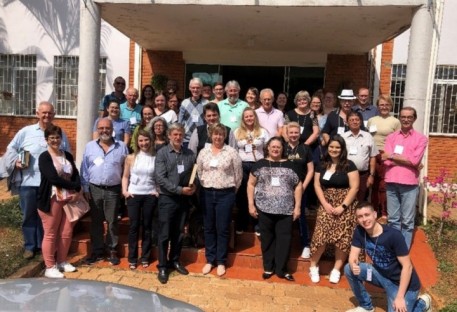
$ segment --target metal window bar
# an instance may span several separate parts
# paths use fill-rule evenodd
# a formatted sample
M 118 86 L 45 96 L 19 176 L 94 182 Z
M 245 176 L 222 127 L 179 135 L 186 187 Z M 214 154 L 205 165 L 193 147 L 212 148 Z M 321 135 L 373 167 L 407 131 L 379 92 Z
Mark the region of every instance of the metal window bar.
M 438 65 L 436 68 L 433 88 L 431 101 L 430 122 L 429 134 L 457 134 L 457 65 Z M 394 104 L 394 114 L 397 118 L 400 110 L 403 106 L 404 92 L 406 72 L 406 64 L 394 64 L 392 68 L 391 90 L 391 94 Z
M 76 117 L 77 113 L 78 85 L 78 80 L 79 72 L 78 68 L 79 64 L 79 56 L 54 56 L 54 89 L 56 102 L 55 105 L 57 117 L 72 118 Z M 107 57 L 100 58 L 99 74 L 100 98 L 105 94 L 106 64 Z
M 36 62 L 36 55 L 2 54 L 0 54 L 0 115 L 11 115 L 34 116 L 35 112 L 36 84 L 37 77 Z

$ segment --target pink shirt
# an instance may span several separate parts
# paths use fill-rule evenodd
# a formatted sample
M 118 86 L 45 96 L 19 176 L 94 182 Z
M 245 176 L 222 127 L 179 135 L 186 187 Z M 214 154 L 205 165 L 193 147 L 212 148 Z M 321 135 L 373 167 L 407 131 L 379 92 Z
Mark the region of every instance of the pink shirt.
M 256 113 L 258 117 L 260 126 L 268 131 L 270 138 L 277 135 L 277 134 L 279 130 L 284 124 L 284 115 L 280 110 L 273 108 L 272 109 L 269 113 L 266 112 L 263 107 L 261 107 L 256 110 Z
M 400 131 L 396 131 L 389 135 L 386 138 L 384 151 L 389 154 L 396 154 L 406 158 L 415 166 L 419 165 L 424 154 L 428 141 L 427 137 L 412 129 L 405 135 Z M 391 160 L 387 160 L 383 162 L 386 166 L 385 181 L 389 183 L 395 183 L 409 185 L 419 185 L 419 170 L 412 167 L 400 165 Z

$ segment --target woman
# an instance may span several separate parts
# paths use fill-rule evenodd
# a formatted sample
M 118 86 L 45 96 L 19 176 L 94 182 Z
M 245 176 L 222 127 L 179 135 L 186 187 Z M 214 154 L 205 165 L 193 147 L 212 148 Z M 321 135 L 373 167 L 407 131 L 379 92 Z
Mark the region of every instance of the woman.
M 155 116 L 159 116 L 165 119 L 168 124 L 172 123 L 177 122 L 178 119 L 177 115 L 174 110 L 169 110 L 166 104 L 167 103 L 167 99 L 164 93 L 160 93 L 158 94 L 157 94 L 154 100 L 154 108 Z
M 351 244 L 352 234 L 356 225 L 355 212 L 356 200 L 359 184 L 359 174 L 354 163 L 347 159 L 347 151 L 344 139 L 339 135 L 335 135 L 329 141 L 324 159 L 316 169 L 315 173 L 314 182 L 315 191 L 319 200 L 320 204 L 318 209 L 315 228 L 311 243 L 311 249 L 310 278 L 313 283 L 318 283 L 320 280 L 318 263 L 328 244 L 335 245 L 335 263 L 329 279 L 331 283 L 338 283 L 340 279 L 340 272 L 348 256 Z
M 288 96 L 285 92 L 281 92 L 279 93 L 278 94 L 276 100 L 273 106 L 284 114 L 289 110 L 288 103 Z
M 287 124 L 285 131 L 289 139 L 285 152 L 286 157 L 292 162 L 296 163 L 301 177 L 303 178 L 302 183 L 302 189 L 301 212 L 299 220 L 300 236 L 302 247 L 303 248 L 301 256 L 302 258 L 306 259 L 310 258 L 310 248 L 307 223 L 306 219 L 305 210 L 308 204 L 308 187 L 314 175 L 314 167 L 311 148 L 304 144 L 300 144 L 299 140 L 300 136 L 300 125 L 296 122 L 291 122 Z
M 253 218 L 258 218 L 259 222 L 262 255 L 264 272 L 262 276 L 265 279 L 269 279 L 275 272 L 278 277 L 290 281 L 294 281 L 294 277 L 288 272 L 287 265 L 290 253 L 292 234 L 292 227 L 293 221 L 300 217 L 300 213 L 302 190 L 302 185 L 300 177 L 293 163 L 283 158 L 284 149 L 281 137 L 273 137 L 267 143 L 266 149 L 267 153 L 266 158 L 258 161 L 253 167 L 249 177 L 248 188 L 249 212 Z
M 145 130 L 150 131 L 152 134 L 152 138 L 151 140 L 153 145 L 156 152 L 161 148 L 167 145 L 168 143 L 168 138 L 166 134 L 168 129 L 167 121 L 163 118 L 158 116 L 152 119 L 147 126 Z
M 311 100 L 308 91 L 300 91 L 295 95 L 294 101 L 296 108 L 287 112 L 285 116 L 286 123 L 293 121 L 298 123 L 300 126 L 300 143 L 304 143 L 305 145 L 310 146 L 313 150 L 317 145 L 317 140 L 319 136 L 319 128 L 318 121 L 314 114 L 310 108 L 309 104 Z M 287 135 L 284 135 L 286 140 L 287 142 Z M 283 133 L 287 133 L 287 131 L 283 131 Z
M 178 98 L 176 94 L 173 94 L 168 97 L 168 101 L 167 103 L 168 109 L 173 111 L 178 115 L 179 113 L 180 103 Z
M 246 102 L 248 103 L 249 107 L 255 110 L 256 109 L 260 107 L 259 93 L 258 89 L 254 87 L 250 87 L 247 92 L 245 98 Z
M 310 107 L 313 113 L 317 118 L 319 129 L 319 136 L 317 141 L 317 145 L 313 148 L 313 160 L 316 165 L 320 161 L 324 154 L 325 142 L 323 139 L 321 132 L 325 125 L 327 119 L 327 115 L 325 115 L 323 110 L 321 98 L 314 96 L 311 99 Z
M 135 129 L 133 133 L 131 141 L 130 146 L 131 151 L 136 152 L 137 146 L 137 144 L 136 144 L 139 131 L 142 130 L 147 130 L 146 128 L 149 122 L 153 119 L 155 115 L 153 107 L 149 105 L 144 105 L 141 111 L 141 122 Z
M 241 160 L 234 148 L 224 144 L 227 133 L 226 127 L 219 123 L 215 123 L 209 127 L 209 135 L 212 141 L 212 144 L 202 149 L 199 154 L 197 160 L 198 170 L 197 170 L 201 185 L 200 200 L 203 210 L 205 246 L 205 256 L 207 261 L 202 270 L 203 274 L 207 274 L 211 271 L 215 264 L 217 265 L 217 276 L 223 276 L 226 272 L 226 264 L 228 251 L 229 235 L 229 228 L 231 221 L 232 209 L 235 202 L 236 192 L 241 185 L 242 175 L 242 171 Z
M 154 88 L 150 85 L 145 85 L 142 90 L 141 93 L 139 104 L 143 106 L 148 105 L 153 106 L 154 102 L 154 96 L 155 92 Z
M 389 95 L 380 95 L 377 100 L 377 105 L 380 115 L 373 117 L 368 120 L 367 127 L 368 131 L 372 134 L 376 145 L 380 153 L 376 156 L 376 171 L 374 183 L 372 187 L 372 203 L 375 209 L 381 217 L 380 222 L 385 223 L 387 222 L 387 204 L 385 184 L 384 180 L 385 170 L 384 164 L 382 157 L 386 137 L 390 134 L 400 129 L 401 125 L 399 120 L 393 116 L 389 115 L 393 107 L 393 101 Z
M 328 114 L 336 109 L 337 109 L 337 99 L 335 93 L 330 91 L 326 91 L 324 94 L 323 101 L 323 107 L 324 115 L 328 115 Z
M 240 128 L 235 129 L 234 133 L 236 144 L 236 149 L 242 161 L 243 177 L 240 188 L 237 194 L 236 203 L 238 210 L 236 224 L 236 233 L 241 234 L 246 231 L 248 226 L 250 217 L 249 216 L 247 196 L 246 191 L 247 187 L 247 183 L 251 169 L 255 162 L 263 158 L 264 158 L 264 146 L 269 138 L 268 131 L 260 126 L 257 115 L 254 109 L 250 108 L 245 108 L 242 114 Z
M 142 241 L 140 262 L 144 268 L 148 267 L 150 263 L 151 250 L 152 244 L 152 227 L 153 211 L 157 208 L 158 194 L 156 187 L 156 183 L 153 178 L 155 167 L 155 151 L 152 143 L 150 131 L 140 130 L 135 142 L 136 146 L 136 152 L 127 156 L 124 163 L 124 168 L 122 180 L 122 193 L 126 200 L 129 218 L 130 222 L 128 240 L 128 256 L 129 268 L 133 270 L 136 269 L 138 260 L 138 242 L 140 225 L 142 230 Z
M 127 146 L 130 142 L 131 136 L 131 131 L 130 122 L 120 119 L 120 103 L 116 100 L 111 100 L 109 103 L 107 108 L 108 114 L 107 118 L 111 120 L 113 124 L 113 136 L 116 140 L 124 142 Z M 94 140 L 98 139 L 99 135 L 97 129 L 97 125 L 100 118 L 97 118 L 94 124 L 93 129 L 93 138 Z
M 38 193 L 38 213 L 43 223 L 44 235 L 42 246 L 42 253 L 46 268 L 45 273 L 45 277 L 52 278 L 62 278 L 65 276 L 61 272 L 72 272 L 77 271 L 75 267 L 66 261 L 72 238 L 73 229 L 76 222 L 70 222 L 66 216 L 63 207 L 67 202 L 79 201 L 81 186 L 80 177 L 71 154 L 60 149 L 62 141 L 62 130 L 59 126 L 49 125 L 44 132 L 45 139 L 48 145 L 47 151 L 43 152 L 39 157 L 39 168 L 41 175 L 41 180 Z

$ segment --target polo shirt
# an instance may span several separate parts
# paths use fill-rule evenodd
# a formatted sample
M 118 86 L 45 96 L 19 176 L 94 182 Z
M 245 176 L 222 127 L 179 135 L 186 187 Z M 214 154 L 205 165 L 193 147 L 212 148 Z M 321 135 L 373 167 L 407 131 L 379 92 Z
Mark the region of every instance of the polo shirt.
M 241 123 L 242 114 L 245 108 L 249 106 L 246 102 L 239 99 L 237 101 L 234 105 L 230 103 L 228 99 L 224 99 L 224 100 L 218 103 L 220 114 L 220 122 L 231 129 L 235 129 L 239 127 Z
M 260 125 L 267 130 L 270 136 L 271 137 L 276 136 L 279 129 L 280 128 L 284 125 L 284 117 L 283 113 L 279 110 L 275 108 L 272 108 L 270 112 L 266 112 L 263 107 L 261 107 L 256 110 Z
M 133 109 L 129 107 L 127 102 L 125 102 L 120 105 L 120 119 L 124 120 L 125 121 L 129 121 L 130 123 L 131 132 L 133 133 L 135 127 L 141 123 L 141 113 L 143 106 L 137 103 Z

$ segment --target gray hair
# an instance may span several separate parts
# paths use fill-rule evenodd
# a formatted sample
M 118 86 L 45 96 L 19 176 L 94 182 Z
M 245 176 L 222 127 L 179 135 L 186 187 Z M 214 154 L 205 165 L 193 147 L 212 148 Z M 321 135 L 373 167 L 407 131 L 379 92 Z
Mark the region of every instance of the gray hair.
M 175 130 L 177 130 L 183 133 L 185 133 L 185 130 L 184 126 L 177 122 L 173 123 L 168 127 L 167 135 L 169 135 Z
M 192 84 L 199 84 L 201 88 L 203 85 L 203 83 L 201 79 L 197 77 L 195 77 L 191 79 L 189 83 L 189 88 L 190 88 Z
M 310 105 L 311 99 L 311 98 L 308 92 L 303 90 L 296 93 L 294 100 L 294 102 L 296 105 L 298 101 L 300 98 L 304 98 Z
M 271 98 L 274 98 L 274 94 L 273 90 L 269 88 L 264 88 L 266 89 L 262 89 L 260 92 L 260 98 L 264 97 L 263 96 L 263 94 L 267 93 L 271 93 L 269 94 L 273 97 Z
M 235 80 L 231 80 L 226 83 L 225 89 L 226 93 L 230 87 L 235 87 L 238 91 L 240 90 L 240 86 L 238 82 Z

